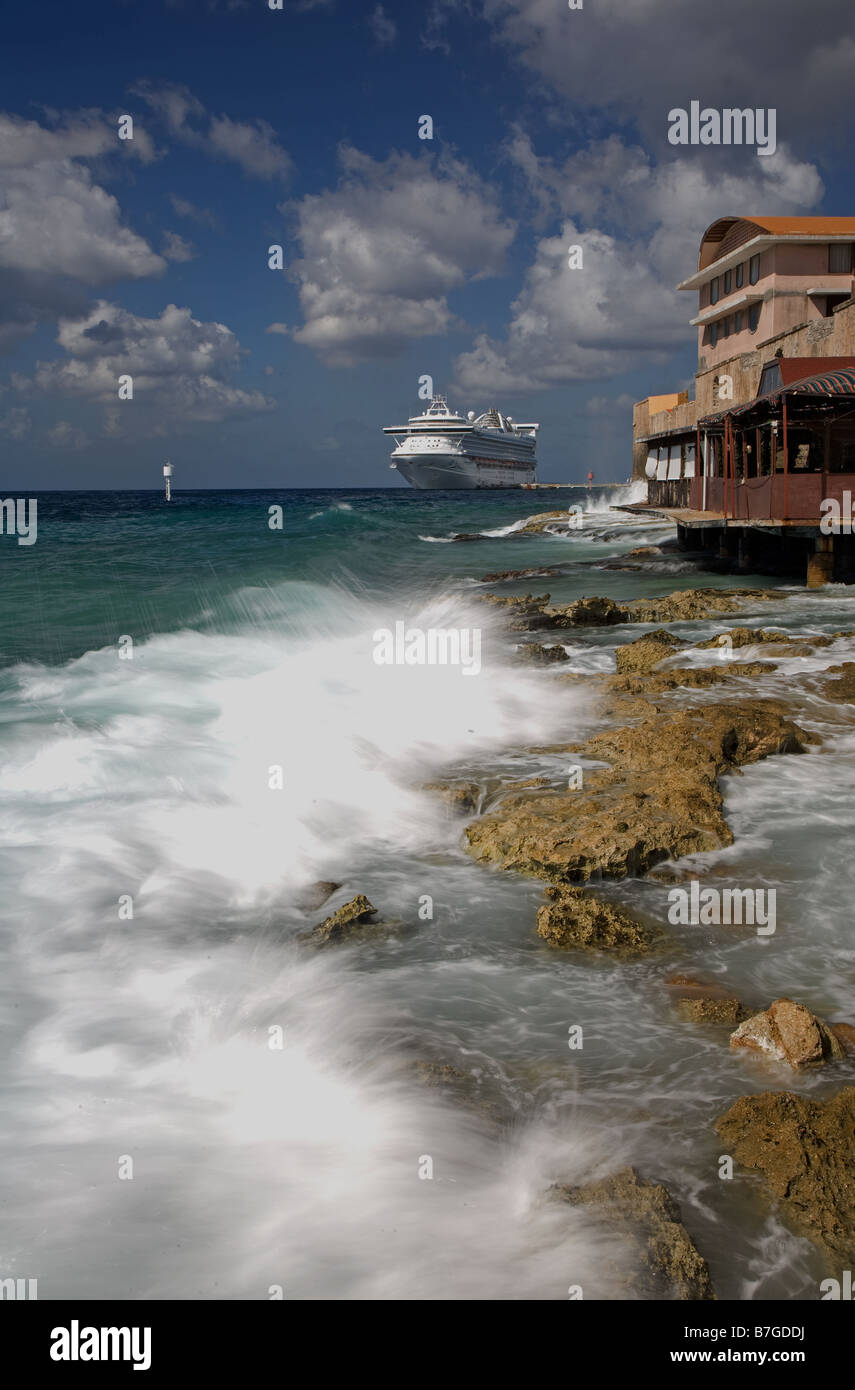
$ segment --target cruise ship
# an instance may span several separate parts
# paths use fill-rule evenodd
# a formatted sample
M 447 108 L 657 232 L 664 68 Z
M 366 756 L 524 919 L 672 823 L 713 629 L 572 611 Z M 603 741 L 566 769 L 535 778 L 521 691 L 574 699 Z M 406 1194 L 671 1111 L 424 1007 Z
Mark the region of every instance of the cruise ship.
M 419 489 L 511 488 L 533 483 L 536 478 L 536 442 L 539 425 L 535 423 L 519 424 L 493 407 L 477 417 L 471 410 L 465 418 L 450 409 L 444 396 L 434 395 L 424 413 L 409 418 L 406 426 L 386 426 L 383 432 L 396 438 L 396 447 L 392 453 L 390 467 L 397 470 L 410 485 Z

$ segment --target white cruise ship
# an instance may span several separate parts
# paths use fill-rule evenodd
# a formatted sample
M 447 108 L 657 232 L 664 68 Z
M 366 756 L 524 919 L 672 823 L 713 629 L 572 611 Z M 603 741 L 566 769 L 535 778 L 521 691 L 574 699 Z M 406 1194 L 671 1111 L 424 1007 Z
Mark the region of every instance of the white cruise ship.
M 518 424 L 494 408 L 476 416 L 471 410 L 466 418 L 450 410 L 444 396 L 434 395 L 426 412 L 409 418 L 406 426 L 386 426 L 383 433 L 395 436 L 397 446 L 391 455 L 391 465 L 413 486 L 420 489 L 508 488 L 533 483 L 536 477 L 536 443 L 539 424 Z

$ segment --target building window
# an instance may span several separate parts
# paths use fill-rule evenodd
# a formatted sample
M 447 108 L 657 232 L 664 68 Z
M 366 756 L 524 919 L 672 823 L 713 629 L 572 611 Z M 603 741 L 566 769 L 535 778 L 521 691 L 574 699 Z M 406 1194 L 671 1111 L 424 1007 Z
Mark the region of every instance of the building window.
M 751 257 L 749 265 L 749 280 L 752 285 L 756 284 L 760 277 L 760 255 L 758 254 Z
M 717 276 L 710 281 L 710 303 L 714 305 L 719 301 L 719 280 Z
M 723 337 L 726 338 L 730 336 L 730 318 L 728 317 L 721 321 L 721 332 Z
M 829 264 L 828 268 L 830 273 L 849 273 L 851 269 L 852 255 L 851 244 L 831 244 L 829 248 Z
M 723 280 L 723 294 L 726 296 L 732 292 L 732 272 L 729 270 L 724 273 Z
M 754 304 L 749 310 L 749 329 L 752 333 L 756 332 L 759 323 L 761 308 L 761 304 Z
M 738 289 L 743 287 L 744 281 L 744 273 L 745 267 L 744 263 L 740 263 L 736 268 L 735 277 L 735 282 Z
M 741 331 L 743 324 L 741 311 L 735 314 L 733 322 L 734 326 L 733 332 L 737 333 Z
M 709 325 L 709 341 L 712 348 L 716 347 L 718 341 L 719 331 L 719 326 L 716 322 Z

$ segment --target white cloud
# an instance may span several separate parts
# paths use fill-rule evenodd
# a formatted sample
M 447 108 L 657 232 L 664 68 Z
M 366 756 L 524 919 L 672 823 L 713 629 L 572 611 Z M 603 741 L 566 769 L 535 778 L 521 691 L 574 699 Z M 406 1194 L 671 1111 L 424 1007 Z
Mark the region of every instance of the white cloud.
M 215 230 L 219 230 L 219 221 L 213 212 L 207 208 L 199 207 L 188 200 L 175 195 L 169 195 L 169 200 L 176 215 L 189 219 L 208 226 Z
M 447 156 L 392 154 L 386 161 L 376 161 L 348 146 L 339 150 L 342 173 L 338 186 L 319 195 L 307 195 L 296 205 L 297 231 L 303 254 L 289 272 L 298 283 L 304 325 L 293 333 L 294 338 L 317 351 L 330 365 L 349 365 L 363 358 L 391 355 L 410 339 L 446 332 L 455 320 L 446 296 L 469 281 L 500 273 L 516 228 L 503 217 L 488 187 L 464 163 Z
M 109 407 L 108 419 L 112 433 L 119 427 L 137 432 L 142 425 L 156 433 L 181 426 L 185 421 L 220 421 L 234 415 L 269 410 L 276 404 L 260 392 L 242 389 L 231 382 L 244 354 L 237 339 L 225 325 L 215 322 L 203 323 L 193 318 L 189 309 L 169 304 L 158 318 L 148 319 L 101 300 L 85 316 L 60 321 L 58 339 L 67 356 L 64 360 L 38 363 L 32 379 L 12 378 L 18 391 L 55 395 Z M 118 378 L 129 374 L 133 378 L 133 400 L 118 403 Z
M 816 169 L 793 158 L 784 146 L 745 175 L 723 173 L 686 157 L 656 165 L 643 150 L 625 146 L 617 136 L 594 144 L 559 165 L 538 158 L 524 134 L 517 132 L 508 151 L 526 180 L 541 216 L 559 219 L 560 233 L 541 238 L 501 339 L 481 334 L 471 351 L 460 356 L 455 365 L 461 387 L 467 390 L 539 389 L 571 381 L 603 379 L 645 363 L 662 363 L 692 340 L 690 298 L 675 291 L 675 283 L 695 269 L 700 235 L 723 208 L 802 213 L 820 199 L 824 190 Z M 573 244 L 583 247 L 583 269 L 570 269 L 568 251 Z
M 287 324 L 279 322 L 273 322 L 265 330 L 266 333 L 286 336 L 290 335 L 291 330 Z
M 236 121 L 225 115 L 210 115 L 199 100 L 187 88 L 175 85 L 155 86 L 143 81 L 133 91 L 146 102 L 176 139 L 213 157 L 227 159 L 236 163 L 250 176 L 266 180 L 287 178 L 293 170 L 293 161 L 279 143 L 275 131 L 266 121 Z
M 7 113 L 0 113 L 0 168 L 20 168 L 47 161 L 52 163 L 73 158 L 92 159 L 109 153 L 120 153 L 139 158 L 144 163 L 150 163 L 156 156 L 150 137 L 135 119 L 132 140 L 119 140 L 117 117 L 110 117 L 100 110 L 93 109 L 69 113 L 50 113 L 55 123 L 47 125 Z
M 792 145 L 821 136 L 827 144 L 838 122 L 850 123 L 852 61 L 855 56 L 855 11 L 836 0 L 811 0 L 811 4 L 789 4 L 783 13 L 779 0 L 718 0 L 715 5 L 687 4 L 685 0 L 594 0 L 581 10 L 571 11 L 564 0 L 482 0 L 482 12 L 512 56 L 543 77 L 563 100 L 575 106 L 604 109 L 638 122 L 648 144 L 666 139 L 668 109 L 697 100 L 714 107 L 775 107 L 778 113 L 778 136 Z M 717 163 L 708 147 L 701 153 L 706 163 Z M 749 151 L 740 152 L 742 167 L 755 156 Z

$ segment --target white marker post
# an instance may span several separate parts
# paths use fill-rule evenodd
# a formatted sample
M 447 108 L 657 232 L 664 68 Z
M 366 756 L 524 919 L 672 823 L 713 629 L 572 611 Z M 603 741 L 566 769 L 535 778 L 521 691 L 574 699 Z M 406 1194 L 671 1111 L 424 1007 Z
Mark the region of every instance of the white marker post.
M 173 472 L 173 468 L 170 462 L 168 461 L 163 467 L 163 475 L 165 482 L 165 499 L 167 502 L 171 501 L 171 483 Z

